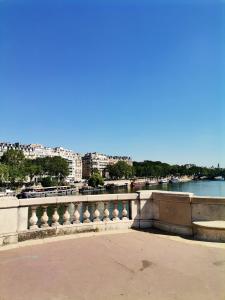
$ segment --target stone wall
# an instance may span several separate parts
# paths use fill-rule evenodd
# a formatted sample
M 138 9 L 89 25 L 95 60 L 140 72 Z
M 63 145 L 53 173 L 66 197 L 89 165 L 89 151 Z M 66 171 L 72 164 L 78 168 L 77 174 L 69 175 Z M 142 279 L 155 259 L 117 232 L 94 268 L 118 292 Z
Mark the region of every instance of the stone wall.
M 205 197 L 195 196 L 191 193 L 168 192 L 162 191 L 139 191 L 139 199 L 140 213 L 139 217 L 140 221 L 140 228 L 145 228 L 144 224 L 148 227 L 152 227 L 172 233 L 192 236 L 195 232 L 196 226 L 194 226 L 194 222 L 203 221 L 220 221 L 220 233 L 222 237 L 224 235 L 223 230 L 225 231 L 225 198 L 211 197 Z M 207 223 L 207 226 L 216 226 L 212 223 Z
M 140 228 L 146 228 L 153 227 L 170 232 L 179 234 L 190 235 L 192 234 L 192 228 L 191 205 L 191 193 L 179 193 L 159 191 L 153 191 L 139 191 L 140 215 L 139 217 L 141 225 Z
M 191 198 L 192 216 L 192 221 L 204 221 L 225 220 L 225 198 L 219 197 L 215 198 L 203 197 L 198 197 L 194 196 Z

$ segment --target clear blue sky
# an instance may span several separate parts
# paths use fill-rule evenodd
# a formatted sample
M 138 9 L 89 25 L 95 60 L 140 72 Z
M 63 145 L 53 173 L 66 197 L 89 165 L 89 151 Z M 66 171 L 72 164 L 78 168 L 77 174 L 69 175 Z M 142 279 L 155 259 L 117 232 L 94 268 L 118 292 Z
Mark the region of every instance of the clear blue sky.
M 50 146 L 59 145 L 83 153 L 91 151 L 97 151 L 108 154 L 130 155 L 136 160 L 159 160 L 171 163 L 180 163 L 191 162 L 204 165 L 220 164 L 225 167 L 225 76 L 225 1 L 198 0 L 188 1 L 136 0 L 92 1 L 22 0 L 0 0 L 0 140 L 25 143 L 40 143 Z

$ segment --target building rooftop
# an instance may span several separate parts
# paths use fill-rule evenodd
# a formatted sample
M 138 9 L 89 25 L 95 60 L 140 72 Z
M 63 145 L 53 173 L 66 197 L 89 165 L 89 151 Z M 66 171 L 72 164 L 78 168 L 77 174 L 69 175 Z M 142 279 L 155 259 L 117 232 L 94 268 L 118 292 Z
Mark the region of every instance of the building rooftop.
M 0 283 L 1 299 L 61 300 L 88 299 L 142 299 L 164 300 L 180 299 L 205 300 L 224 299 L 225 291 L 225 244 L 194 241 L 177 237 L 165 235 L 153 232 L 144 232 L 130 230 L 113 234 L 91 233 L 33 241 L 29 241 L 14 245 L 6 246 L 0 250 Z

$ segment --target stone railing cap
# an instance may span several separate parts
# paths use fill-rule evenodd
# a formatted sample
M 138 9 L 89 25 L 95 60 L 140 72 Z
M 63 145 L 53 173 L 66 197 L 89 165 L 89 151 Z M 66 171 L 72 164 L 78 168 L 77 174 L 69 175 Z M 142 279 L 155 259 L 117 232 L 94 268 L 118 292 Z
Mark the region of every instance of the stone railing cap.
M 18 207 L 19 205 L 19 200 L 15 197 L 1 197 L 0 200 L 0 208 L 7 208 Z
M 154 190 L 152 190 L 153 193 L 157 193 L 171 195 L 186 196 L 193 197 L 194 195 L 194 193 L 188 192 L 184 192 L 170 191 Z
M 193 196 L 191 200 L 192 203 L 195 204 L 216 204 L 214 205 L 219 204 L 225 204 L 225 197 L 219 197 L 203 196 Z
M 20 199 L 19 201 L 19 205 L 22 206 L 33 206 L 37 205 L 38 206 L 43 205 L 67 203 L 84 202 L 95 202 L 110 201 L 131 200 L 135 200 L 139 197 L 137 193 L 128 193 L 126 194 L 107 194 L 89 195 L 69 196 L 65 196 L 45 197 L 40 198 Z

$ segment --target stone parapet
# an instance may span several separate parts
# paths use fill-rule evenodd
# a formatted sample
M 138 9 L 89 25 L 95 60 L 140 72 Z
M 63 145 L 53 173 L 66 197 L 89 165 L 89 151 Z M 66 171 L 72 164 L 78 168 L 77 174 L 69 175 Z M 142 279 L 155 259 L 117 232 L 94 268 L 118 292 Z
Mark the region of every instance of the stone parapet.
M 114 230 L 132 228 L 146 229 L 154 227 L 168 232 L 185 235 L 193 235 L 193 229 L 197 230 L 198 234 L 194 233 L 197 238 L 203 230 L 196 227 L 196 222 L 207 221 L 225 221 L 225 198 L 196 197 L 191 193 L 183 193 L 148 190 L 135 193 L 119 194 L 114 194 L 47 197 L 43 198 L 21 199 L 10 197 L 1 198 L 0 203 L 0 245 L 11 243 L 15 243 L 26 239 L 41 238 L 48 236 L 90 231 Z M 208 225 L 207 230 L 211 232 L 216 231 L 217 240 L 223 228 L 210 228 Z

